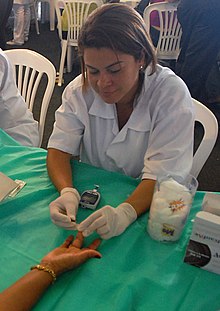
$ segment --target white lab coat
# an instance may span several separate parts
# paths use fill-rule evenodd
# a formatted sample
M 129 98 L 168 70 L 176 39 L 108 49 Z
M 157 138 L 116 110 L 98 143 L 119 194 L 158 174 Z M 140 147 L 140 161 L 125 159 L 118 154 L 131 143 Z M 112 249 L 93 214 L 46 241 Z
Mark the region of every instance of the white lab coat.
M 114 104 L 106 104 L 90 87 L 84 95 L 82 88 L 81 75 L 72 81 L 66 88 L 63 94 L 61 107 L 56 111 L 56 119 L 53 132 L 48 143 L 48 148 L 55 148 L 74 155 L 80 155 L 81 161 L 112 171 L 118 171 L 130 176 L 154 179 L 161 175 L 173 175 L 184 176 L 190 171 L 192 163 L 194 127 L 194 111 L 190 94 L 184 82 L 168 69 L 158 65 L 157 70 L 153 75 L 149 75 L 149 70 L 146 70 L 144 83 L 140 94 L 135 103 L 134 109 L 128 121 L 119 132 L 117 119 L 116 108 Z
M 27 146 L 38 146 L 39 142 L 38 122 L 33 119 L 33 115 L 29 110 L 24 100 L 20 94 L 17 88 L 16 84 L 14 80 L 12 67 L 4 53 L 0 48 L 0 128 L 4 130 L 5 132 L 11 136 L 21 144 Z

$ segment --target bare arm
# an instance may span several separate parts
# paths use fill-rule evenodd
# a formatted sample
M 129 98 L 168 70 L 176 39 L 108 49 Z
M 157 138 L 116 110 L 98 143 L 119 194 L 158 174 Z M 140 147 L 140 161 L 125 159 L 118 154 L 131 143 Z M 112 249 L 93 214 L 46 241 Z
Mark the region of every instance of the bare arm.
M 125 202 L 129 203 L 133 206 L 137 213 L 137 216 L 139 216 L 147 211 L 150 207 L 151 202 L 154 190 L 154 187 L 156 182 L 155 180 L 145 179 L 140 182 L 140 183 L 134 191 L 130 196 Z
M 0 303 L 2 311 L 13 311 L 26 310 L 30 310 L 31 308 L 38 300 L 52 282 L 52 279 L 49 273 L 45 273 L 44 271 L 32 270 L 20 279 L 10 287 L 0 294 Z
M 70 165 L 71 155 L 62 151 L 56 149 L 50 148 L 48 149 L 47 162 L 47 167 L 49 176 L 54 185 L 57 189 L 60 192 L 63 188 L 68 187 L 73 187 L 72 172 L 71 163 Z
M 29 310 L 33 307 L 53 281 L 52 276 L 47 272 L 34 269 L 28 273 L 0 294 L 0 307 L 1 311 L 18 311 Z M 95 249 L 100 245 L 100 240 L 95 240 L 86 248 L 82 248 L 83 242 L 83 236 L 79 232 L 76 238 L 73 242 L 73 236 L 69 236 L 61 246 L 55 249 L 44 257 L 41 262 L 41 265 L 52 269 L 57 276 L 61 275 L 64 272 L 75 268 L 82 264 L 89 259 L 94 257 L 101 258 L 101 254 Z

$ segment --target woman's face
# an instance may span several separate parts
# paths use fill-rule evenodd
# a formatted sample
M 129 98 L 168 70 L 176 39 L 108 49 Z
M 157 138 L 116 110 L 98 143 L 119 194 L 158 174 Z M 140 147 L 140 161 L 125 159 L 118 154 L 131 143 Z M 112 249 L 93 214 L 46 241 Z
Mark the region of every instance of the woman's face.
M 129 104 L 133 99 L 138 87 L 139 76 L 139 72 L 140 68 L 143 64 L 143 60 L 136 60 L 132 55 L 114 51 L 110 49 L 106 48 L 86 48 L 84 51 L 84 60 L 88 78 L 88 80 L 91 86 L 100 96 L 105 102 L 111 104 L 115 103 L 120 104 Z

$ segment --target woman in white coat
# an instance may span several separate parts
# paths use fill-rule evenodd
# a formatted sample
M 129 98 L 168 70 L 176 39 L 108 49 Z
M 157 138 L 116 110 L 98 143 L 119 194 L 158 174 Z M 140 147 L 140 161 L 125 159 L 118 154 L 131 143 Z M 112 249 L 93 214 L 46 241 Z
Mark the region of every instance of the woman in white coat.
M 123 4 L 106 4 L 97 9 L 89 16 L 81 30 L 78 42 L 83 74 L 71 82 L 66 88 L 63 94 L 61 107 L 56 111 L 56 120 L 53 132 L 48 145 L 48 152 L 47 165 L 50 178 L 61 195 L 49 205 L 52 221 L 57 225 L 72 230 L 77 229 L 87 236 L 96 231 L 104 240 L 120 234 L 139 216 L 150 207 L 156 178 L 165 175 L 178 176 L 183 178 L 190 172 L 193 156 L 194 114 L 190 93 L 182 80 L 173 73 L 170 69 L 157 65 L 153 46 L 149 39 L 143 19 L 135 10 Z M 72 155 L 79 156 L 83 162 L 112 171 L 116 171 L 136 178 L 140 177 L 141 181 L 136 189 L 125 201 L 115 208 L 107 205 L 96 211 L 76 227 L 77 212 L 80 196 L 74 185 L 72 177 L 71 160 Z
M 14 0 L 13 6 L 14 14 L 14 25 L 13 38 L 12 40 L 7 42 L 8 45 L 22 45 L 25 43 L 24 42 L 28 41 L 30 25 L 31 14 L 30 10 L 30 6 L 31 0 Z

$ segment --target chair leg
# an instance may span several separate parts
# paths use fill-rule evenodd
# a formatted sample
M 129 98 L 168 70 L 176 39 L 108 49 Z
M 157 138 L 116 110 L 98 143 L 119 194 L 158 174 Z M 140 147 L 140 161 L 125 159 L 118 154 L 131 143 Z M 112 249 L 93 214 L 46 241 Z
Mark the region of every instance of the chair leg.
M 38 21 L 36 17 L 35 23 L 36 25 L 36 31 L 38 36 L 40 34 Z
M 55 1 L 53 0 L 49 2 L 50 8 L 50 30 L 53 31 L 55 30 L 55 4 L 54 6 Z
M 62 43 L 62 48 L 61 57 L 59 71 L 59 75 L 58 86 L 62 86 L 63 73 L 64 69 L 65 58 L 67 53 L 67 40 L 63 40 Z

